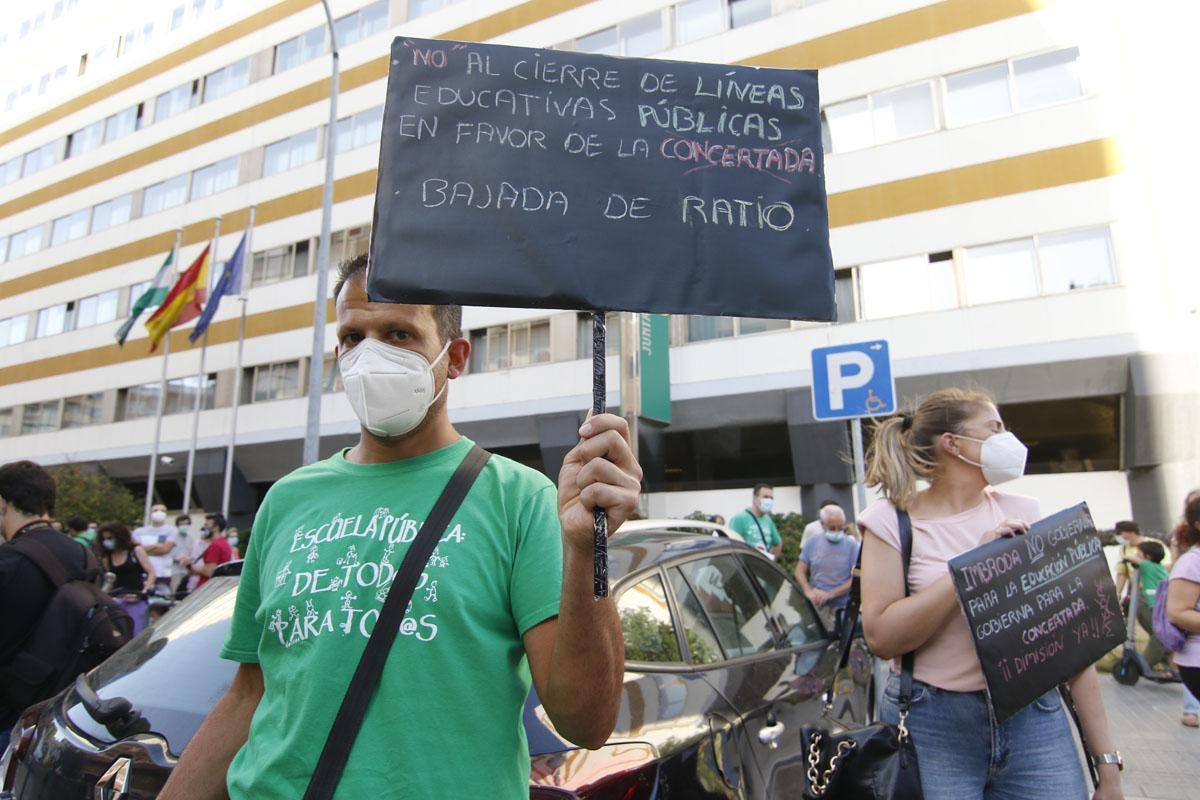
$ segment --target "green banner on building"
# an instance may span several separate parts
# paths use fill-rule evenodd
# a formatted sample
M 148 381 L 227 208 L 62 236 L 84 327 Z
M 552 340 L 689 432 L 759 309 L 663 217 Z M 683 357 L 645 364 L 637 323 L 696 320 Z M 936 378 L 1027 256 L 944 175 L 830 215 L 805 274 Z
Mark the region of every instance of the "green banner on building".
M 669 341 L 669 319 L 667 315 L 643 313 L 640 317 L 640 363 L 641 417 L 667 424 L 671 423 L 671 411 Z

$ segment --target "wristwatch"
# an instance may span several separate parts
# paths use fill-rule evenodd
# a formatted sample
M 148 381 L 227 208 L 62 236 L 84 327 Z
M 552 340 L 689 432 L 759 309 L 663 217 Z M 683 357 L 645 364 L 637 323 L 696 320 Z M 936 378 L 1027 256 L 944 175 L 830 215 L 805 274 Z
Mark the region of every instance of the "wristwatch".
M 1113 764 L 1117 766 L 1119 771 L 1123 771 L 1123 760 L 1119 750 L 1110 753 L 1094 754 L 1090 756 L 1091 763 L 1097 767 L 1103 764 Z

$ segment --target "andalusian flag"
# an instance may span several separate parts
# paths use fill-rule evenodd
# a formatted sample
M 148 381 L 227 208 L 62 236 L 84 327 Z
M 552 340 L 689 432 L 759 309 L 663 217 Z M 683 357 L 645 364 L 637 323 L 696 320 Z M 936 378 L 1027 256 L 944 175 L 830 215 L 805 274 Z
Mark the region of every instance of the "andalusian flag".
M 167 296 L 173 275 L 174 255 L 174 248 L 172 248 L 149 287 L 135 300 L 130 312 L 130 316 L 117 331 L 115 335 L 119 346 L 123 345 L 133 327 L 142 314 L 148 309 L 159 306 Z
M 172 327 L 190 322 L 201 314 L 207 290 L 208 276 L 208 261 L 211 244 L 206 246 L 199 256 L 180 277 L 157 310 L 145 323 L 146 327 L 150 334 L 151 352 L 155 351 L 162 339 Z

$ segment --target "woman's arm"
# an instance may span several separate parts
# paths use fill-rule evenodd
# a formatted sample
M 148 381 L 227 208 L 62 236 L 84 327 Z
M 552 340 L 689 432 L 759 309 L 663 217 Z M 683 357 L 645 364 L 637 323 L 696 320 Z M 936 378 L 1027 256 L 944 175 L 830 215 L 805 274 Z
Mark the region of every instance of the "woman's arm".
M 959 603 L 950 574 L 919 593 L 906 598 L 901 553 L 864 527 L 862 570 L 862 611 L 864 634 L 871 651 L 880 658 L 890 659 L 918 649 L 946 625 L 958 611 Z
M 134 551 L 134 555 L 146 576 L 144 590 L 149 593 L 155 585 L 156 579 L 156 574 L 143 547 L 141 546 L 135 546 Z
M 1071 693 L 1083 732 L 1090 752 L 1084 755 L 1089 756 L 1115 752 L 1116 747 L 1111 737 L 1096 671 L 1090 667 L 1070 681 Z M 1095 800 L 1120 800 L 1123 796 L 1119 767 L 1113 764 L 1102 764 L 1097 767 L 1100 783 L 1094 795 Z
M 1200 634 L 1200 611 L 1195 610 L 1200 597 L 1200 583 L 1182 578 L 1176 578 L 1170 582 L 1168 589 L 1167 604 L 1167 617 L 1171 623 L 1191 634 Z

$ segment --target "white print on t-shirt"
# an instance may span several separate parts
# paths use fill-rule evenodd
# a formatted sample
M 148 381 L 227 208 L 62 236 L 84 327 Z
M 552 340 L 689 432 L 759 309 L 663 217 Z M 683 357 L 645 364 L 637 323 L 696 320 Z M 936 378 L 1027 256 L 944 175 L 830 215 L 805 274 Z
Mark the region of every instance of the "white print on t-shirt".
M 339 514 L 327 523 L 314 528 L 298 527 L 292 535 L 290 554 L 304 553 L 303 563 L 297 567 L 294 561 L 286 562 L 275 574 L 274 585 L 293 599 L 285 617 L 281 607 L 268 614 L 268 629 L 286 650 L 337 630 L 346 637 L 355 633 L 368 639 L 378 619 L 380 608 L 363 609 L 358 602 L 363 591 L 367 592 L 380 606 L 385 600 L 399 568 L 393 561 L 396 545 L 412 543 L 423 523 L 404 514 L 395 517 L 387 507 L 378 507 L 368 520 L 364 515 L 343 516 Z M 442 548 L 463 542 L 468 537 L 461 525 L 457 525 L 441 538 L 419 580 L 413 600 L 409 602 L 398 632 L 422 642 L 431 642 L 438 634 L 437 616 L 434 609 L 439 599 L 439 580 L 429 574 L 449 568 L 451 558 Z M 321 558 L 320 545 L 337 547 L 340 542 L 345 548 L 336 560 L 336 568 L 313 567 Z M 336 595 L 341 603 L 322 612 L 313 601 L 328 594 Z M 387 544 L 377 560 L 369 552 L 375 543 Z M 295 603 L 304 597 L 305 609 L 302 616 Z M 422 603 L 424 613 L 414 614 L 414 602 Z

